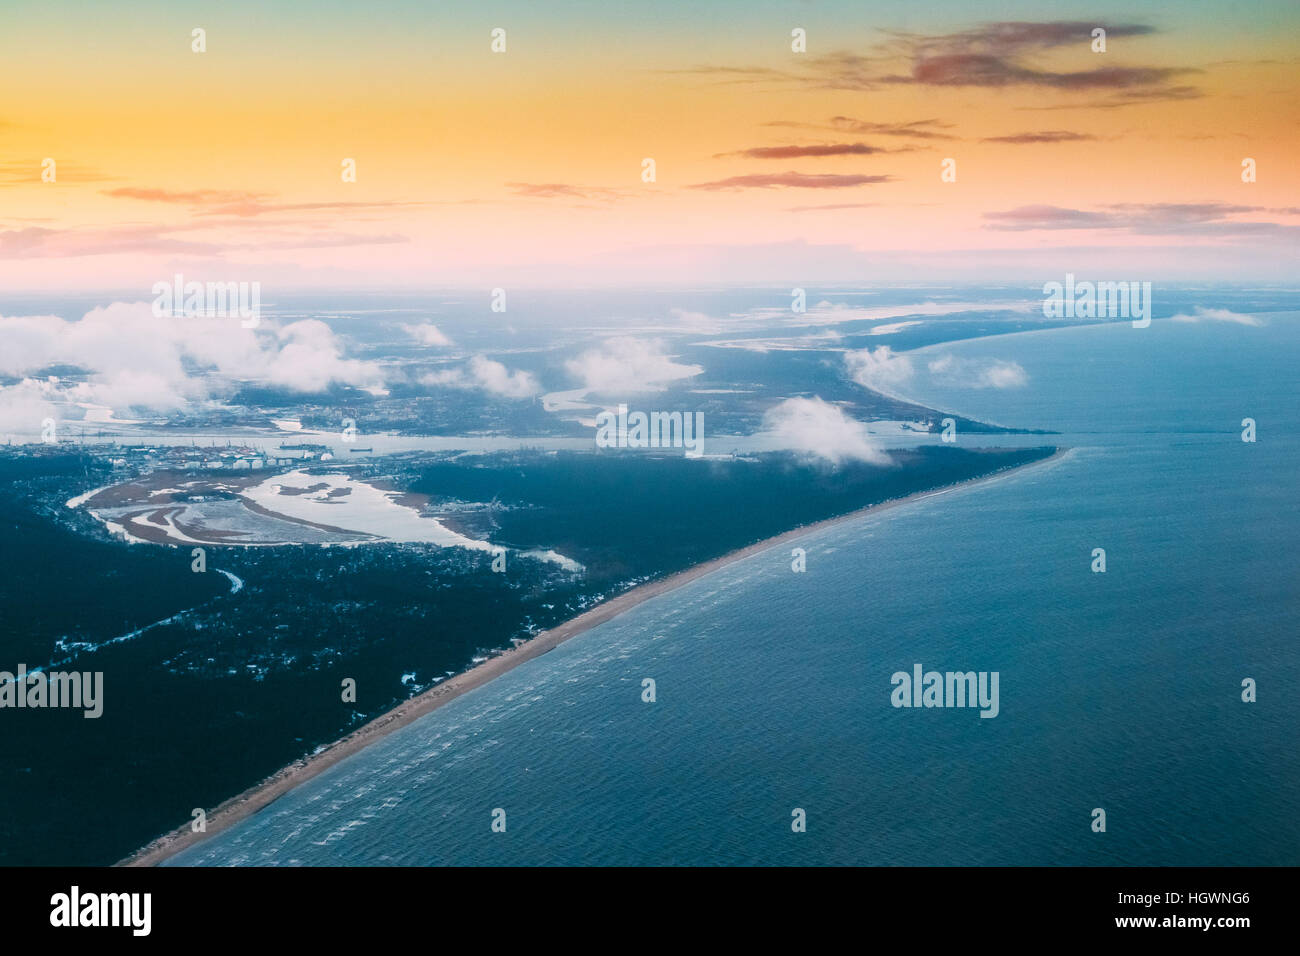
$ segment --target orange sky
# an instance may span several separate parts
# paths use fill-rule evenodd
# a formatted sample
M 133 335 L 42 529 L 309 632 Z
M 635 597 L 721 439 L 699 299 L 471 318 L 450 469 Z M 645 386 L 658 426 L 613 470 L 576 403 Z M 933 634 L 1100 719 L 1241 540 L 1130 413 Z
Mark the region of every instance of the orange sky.
M 1105 53 L 1093 53 L 1088 31 L 1051 15 L 1050 5 L 1010 26 L 990 26 L 965 15 L 836 20 L 844 11 L 766 4 L 738 30 L 693 27 L 679 18 L 655 26 L 582 21 L 578 3 L 565 30 L 504 6 L 495 19 L 468 9 L 446 30 L 349 19 L 318 6 L 317 23 L 222 14 L 184 14 L 148 5 L 126 22 L 83 15 L 18 21 L 0 42 L 0 85 L 16 94 L 0 102 L 0 281 L 6 289 L 144 289 L 179 270 L 196 278 L 259 280 L 273 285 L 377 288 L 459 284 L 841 280 L 1026 275 L 1123 267 L 1165 276 L 1293 277 L 1300 202 L 1296 34 L 1265 18 L 1216 35 L 1203 21 L 1216 5 L 1161 6 L 1162 17 L 1116 16 Z M 491 53 L 488 31 L 498 22 L 507 28 L 507 52 Z M 789 30 L 803 23 L 808 31 L 808 52 L 791 52 Z M 191 52 L 190 29 L 206 23 L 208 52 Z M 1258 182 L 1241 182 L 1242 158 L 1258 161 Z M 957 182 L 941 182 L 940 161 L 956 159 Z M 357 183 L 341 181 L 341 160 L 357 160 Z M 57 182 L 39 181 L 45 156 L 57 162 Z M 640 180 L 644 157 L 655 159 L 657 182 Z M 786 156 L 744 152 L 814 147 Z

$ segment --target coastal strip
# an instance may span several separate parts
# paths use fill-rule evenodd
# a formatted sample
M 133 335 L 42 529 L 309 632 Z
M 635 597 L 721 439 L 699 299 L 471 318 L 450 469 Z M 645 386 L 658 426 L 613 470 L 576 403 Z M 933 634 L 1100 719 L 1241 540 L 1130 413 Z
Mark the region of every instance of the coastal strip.
M 1022 473 L 1061 459 L 1070 449 L 1057 448 L 1051 456 L 1023 465 L 1006 467 L 978 477 L 871 505 L 846 514 L 804 525 L 676 573 L 630 589 L 537 636 L 411 698 L 321 750 L 292 763 L 242 793 L 220 804 L 207 818 L 206 833 L 194 833 L 188 824 L 162 836 L 115 865 L 122 866 L 153 866 L 257 812 L 281 796 L 380 739 L 528 661 L 646 601 L 672 591 L 738 561 L 784 545 L 818 531 L 870 514 L 876 514 L 934 497 Z

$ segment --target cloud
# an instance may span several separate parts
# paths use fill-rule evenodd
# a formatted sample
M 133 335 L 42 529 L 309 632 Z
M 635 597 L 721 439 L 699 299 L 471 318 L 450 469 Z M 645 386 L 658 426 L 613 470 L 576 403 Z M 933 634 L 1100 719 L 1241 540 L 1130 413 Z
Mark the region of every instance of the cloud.
M 874 147 L 861 142 L 855 143 L 776 146 L 751 148 L 735 152 L 716 154 L 715 158 L 730 156 L 739 156 L 749 158 L 772 159 L 813 158 L 859 155 L 871 155 L 891 151 L 880 147 Z
M 885 324 L 872 327 L 869 332 L 870 335 L 891 335 L 908 328 L 922 325 L 924 323 L 919 320 L 911 320 Z
M 421 385 L 439 387 L 455 387 L 468 388 L 473 387 L 471 382 L 467 377 L 464 370 L 460 368 L 424 373 L 417 378 L 417 382 Z
M 890 182 L 892 177 L 883 175 L 807 174 L 792 171 L 783 173 L 743 175 L 720 180 L 692 185 L 688 188 L 707 190 L 728 190 L 752 188 L 847 188 L 860 185 Z
M 1037 86 L 1069 91 L 1103 89 L 1110 90 L 1128 90 L 1140 87 L 1149 98 L 1154 92 L 1151 88 L 1165 83 L 1174 77 L 1198 71 L 1187 68 L 1143 67 L 1108 67 L 1076 72 L 1056 72 L 1030 68 L 998 56 L 971 54 L 949 54 L 919 60 L 915 63 L 910 78 L 890 78 L 894 82 L 911 82 L 924 85 L 951 86 L 1002 87 L 1016 85 Z
M 1263 320 L 1256 316 L 1245 314 L 1237 313 L 1224 309 L 1209 309 L 1196 307 L 1194 314 L 1181 313 L 1171 317 L 1173 321 L 1187 323 L 1198 323 L 1204 321 L 1226 322 L 1255 327 L 1259 327 L 1265 324 Z
M 817 89 L 868 91 L 892 84 L 990 88 L 1027 87 L 1071 92 L 1107 90 L 1116 94 L 1097 105 L 1109 108 L 1143 102 L 1183 99 L 1201 95 L 1194 87 L 1169 85 L 1173 79 L 1200 70 L 1174 66 L 1110 66 L 1072 72 L 1049 69 L 1039 63 L 1053 51 L 1072 44 L 1088 50 L 1096 23 L 1081 21 L 1003 21 L 945 34 L 893 33 L 879 48 L 865 52 L 835 51 L 806 59 L 791 73 L 762 68 L 697 68 L 694 72 L 704 75 L 725 69 L 731 81 L 775 83 Z M 1156 32 L 1153 27 L 1141 24 L 1114 24 L 1105 27 L 1109 39 L 1145 36 Z M 890 65 L 905 64 L 903 72 L 886 72 Z
M 1030 313 L 1041 309 L 1041 300 L 1035 301 L 1026 299 L 971 302 L 955 300 L 937 302 L 929 301 L 881 306 L 856 306 L 843 303 L 819 302 L 800 317 L 786 318 L 785 325 L 820 326 L 867 320 L 876 321 L 908 318 L 918 316 L 936 316 L 957 314 L 967 312 L 991 312 L 1010 311 Z
M 138 253 L 216 255 L 223 251 L 224 246 L 209 242 L 197 242 L 172 237 L 167 234 L 175 230 L 166 227 L 134 226 L 81 229 L 55 229 L 33 226 L 0 231 L 0 258 L 55 258 Z
M 767 67 L 701 65 L 696 67 L 656 71 L 670 75 L 684 75 L 709 77 L 719 84 L 760 82 L 765 80 L 782 82 L 800 79 L 798 75 L 785 71 Z
M 832 128 L 848 131 L 900 137 L 952 140 L 956 137 L 938 130 L 952 128 L 953 124 L 931 119 L 892 123 L 859 120 L 845 116 L 834 116 L 830 121 Z
M 619 198 L 622 194 L 620 190 L 601 187 L 591 187 L 560 183 L 544 183 L 540 184 L 517 182 L 509 182 L 505 184 L 517 195 L 535 198 L 572 198 L 607 201 Z
M 1109 213 L 1073 209 L 1048 205 L 1027 205 L 1012 209 L 985 213 L 984 218 L 994 223 L 990 228 L 1013 231 L 1044 229 L 1110 228 L 1115 220 Z
M 1187 203 L 1119 204 L 1103 210 L 1082 210 L 1045 205 L 1023 206 L 1008 210 L 990 212 L 983 215 L 991 224 L 988 228 L 1004 231 L 1093 229 L 1115 229 L 1141 235 L 1180 235 L 1216 237 L 1263 234 L 1289 235 L 1300 233 L 1300 227 L 1268 220 L 1245 220 L 1234 217 L 1250 214 L 1281 212 L 1288 215 L 1287 210 L 1215 202 Z
M 67 400 L 57 380 L 27 378 L 14 385 L 0 388 L 0 432 L 18 434 L 34 434 L 40 432 L 45 418 L 53 419 L 57 422 L 61 417 L 61 407 Z
M 981 142 L 1012 144 L 1035 144 L 1069 142 L 1097 140 L 1093 135 L 1061 130 L 1047 130 L 983 138 Z
M 431 323 L 421 324 L 403 324 L 402 328 L 409 335 L 424 346 L 433 347 L 445 347 L 453 345 L 452 340 L 445 335 L 437 326 Z
M 912 377 L 914 370 L 909 358 L 895 353 L 887 346 L 880 346 L 874 350 L 868 349 L 846 352 L 844 358 L 847 371 L 851 378 L 860 385 L 875 390 L 888 390 L 901 385 Z
M 1096 23 L 1085 21 L 1008 21 L 991 23 L 953 33 L 933 35 L 904 34 L 899 37 L 898 50 L 911 60 L 911 69 L 907 74 L 879 77 L 880 82 L 940 86 L 992 88 L 1031 87 L 1069 92 L 1110 91 L 1115 95 L 1093 105 L 1106 109 L 1146 102 L 1186 99 L 1201 95 L 1194 87 L 1169 85 L 1177 77 L 1202 71 L 1188 67 L 1109 66 L 1079 71 L 1061 71 L 1039 67 L 1038 60 L 1049 51 L 1071 45 L 1087 50 Z M 1147 36 L 1156 32 L 1153 26 L 1141 24 L 1104 25 L 1108 39 Z
M 808 74 L 805 83 L 813 86 L 827 89 L 861 91 L 875 89 L 879 82 L 878 59 L 846 51 L 834 51 L 810 59 L 807 64 Z
M 121 198 L 172 204 L 197 205 L 222 204 L 260 200 L 269 194 L 263 193 L 207 189 L 176 191 L 159 188 L 143 187 L 122 187 L 103 191 L 104 195 L 115 198 Z
M 915 58 L 925 58 L 943 54 L 979 54 L 1003 56 L 1016 56 L 1076 44 L 1086 47 L 1092 42 L 1092 29 L 1103 26 L 1109 39 L 1153 35 L 1156 31 L 1153 26 L 1142 24 L 1101 24 L 1091 21 L 995 21 L 945 34 L 894 33 L 897 46 Z
M 1033 48 L 1052 48 L 1074 43 L 1090 44 L 1092 29 L 1103 25 L 1109 38 L 1151 35 L 1157 31 L 1153 26 L 1141 24 L 1099 24 L 1093 21 L 996 21 L 952 33 L 935 35 L 899 34 L 903 41 L 920 54 L 937 49 L 956 51 L 979 51 L 999 53 L 1017 53 Z
M 701 366 L 678 363 L 666 353 L 661 342 L 627 337 L 607 339 L 600 348 L 587 351 L 565 363 L 567 371 L 580 382 L 588 392 L 623 394 L 662 390 L 669 383 L 698 375 L 704 370 Z
M 939 131 L 952 128 L 953 124 L 934 119 L 930 119 L 902 122 L 888 122 L 866 121 L 847 116 L 837 115 L 822 123 L 811 123 L 803 121 L 770 121 L 761 125 L 772 127 L 827 130 L 849 133 L 859 133 L 925 140 L 953 140 L 958 137 Z
M 801 398 L 790 398 L 765 412 L 762 436 L 780 448 L 792 451 L 805 457 L 822 460 L 836 466 L 847 461 L 860 461 L 882 465 L 891 463 L 889 456 L 871 441 L 865 424 L 847 415 L 842 409 L 819 398 Z
M 123 187 L 104 191 L 104 195 L 117 198 L 168 204 L 189 206 L 200 216 L 251 218 L 264 215 L 294 212 L 328 212 L 344 210 L 351 211 L 427 206 L 432 204 L 424 201 L 338 201 L 303 203 L 271 202 L 271 193 L 206 189 L 177 191 L 150 187 Z
M 1204 94 L 1200 89 L 1189 85 L 1178 85 L 1147 90 L 1137 89 L 1117 92 L 1106 98 L 1084 102 L 1073 100 L 1067 103 L 1047 104 L 1018 107 L 1024 110 L 1096 109 L 1106 110 L 1148 103 L 1170 102 L 1188 100 L 1201 98 Z
M 34 226 L 0 231 L 0 258 L 16 259 L 33 258 L 69 258 L 134 253 L 168 255 L 189 255 L 211 257 L 237 251 L 262 252 L 273 250 L 323 248 L 409 242 L 406 236 L 395 234 L 366 235 L 324 231 L 313 227 L 311 232 L 263 241 L 194 241 L 172 235 L 210 229 L 207 223 L 193 222 L 179 225 L 130 225 L 89 228 L 54 229 Z
M 281 345 L 278 351 L 270 355 L 263 378 L 271 384 L 302 392 L 320 392 L 337 383 L 365 387 L 374 387 L 383 383 L 377 367 L 370 363 L 343 358 L 342 344 L 327 324 L 317 319 L 305 319 L 277 330 Z
M 55 316 L 0 317 L 0 375 L 30 378 L 57 364 L 84 369 L 85 376 L 56 379 L 42 386 L 41 400 L 56 404 L 87 403 L 107 406 L 120 413 L 135 408 L 166 413 L 234 392 L 237 383 L 253 383 L 299 391 L 320 391 L 337 384 L 371 388 L 382 384 L 382 372 L 374 363 L 344 358 L 342 343 L 325 323 L 310 318 L 277 329 L 264 320 L 259 330 L 244 329 L 235 318 L 158 318 L 148 303 L 116 303 L 89 311 L 80 321 L 71 322 Z M 8 401 L 18 398 L 28 402 L 34 394 L 30 386 L 10 386 L 20 392 L 3 389 Z
M 814 333 L 792 336 L 749 337 L 735 339 L 723 339 L 698 342 L 697 345 L 718 348 L 737 349 L 760 353 L 765 353 L 773 351 L 824 350 L 842 340 L 842 335 L 834 330 L 827 329 Z
M 540 393 L 541 389 L 533 374 L 523 371 L 512 371 L 499 362 L 478 354 L 464 367 L 423 374 L 418 380 L 421 385 L 481 390 L 502 397 L 519 400 L 531 398 Z
M 712 333 L 720 330 L 725 326 L 720 320 L 702 312 L 674 307 L 669 310 L 678 327 L 701 333 Z
M 996 360 L 959 359 L 949 354 L 929 361 L 927 367 L 930 374 L 935 381 L 954 387 L 971 388 L 993 388 L 1000 389 L 1022 387 L 1028 383 L 1029 378 L 1023 367 L 1014 361 Z
M 528 398 L 536 395 L 541 391 L 538 383 L 530 373 L 523 371 L 510 371 L 502 363 L 476 355 L 469 364 L 470 373 L 481 388 L 493 394 L 516 399 Z

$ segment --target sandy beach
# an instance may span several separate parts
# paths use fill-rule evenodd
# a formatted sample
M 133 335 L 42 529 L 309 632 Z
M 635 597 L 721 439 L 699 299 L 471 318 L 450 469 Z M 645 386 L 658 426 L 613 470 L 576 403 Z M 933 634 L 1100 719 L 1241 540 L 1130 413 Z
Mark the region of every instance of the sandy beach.
M 222 804 L 208 814 L 206 833 L 194 833 L 188 824 L 155 840 L 116 865 L 151 866 L 227 828 L 263 808 L 287 792 L 394 731 L 528 661 L 646 601 L 662 595 L 742 559 L 780 547 L 822 529 L 869 514 L 879 513 L 926 499 L 1023 473 L 1060 459 L 1069 449 L 1058 449 L 1051 456 L 1025 465 L 1003 469 L 980 477 L 877 504 L 841 516 L 801 526 L 669 576 L 635 587 L 516 647 L 490 659 L 406 701 L 320 751 L 293 762 L 266 779 Z

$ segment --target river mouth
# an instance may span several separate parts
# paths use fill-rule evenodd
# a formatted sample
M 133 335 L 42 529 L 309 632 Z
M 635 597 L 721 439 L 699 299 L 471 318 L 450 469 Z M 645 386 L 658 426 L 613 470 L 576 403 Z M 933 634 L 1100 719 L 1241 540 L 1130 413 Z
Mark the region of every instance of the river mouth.
M 378 486 L 342 470 L 294 470 L 281 473 L 256 472 L 238 476 L 195 475 L 187 472 L 161 471 L 105 488 L 69 504 L 85 508 L 111 531 L 133 543 L 209 545 L 256 547 L 291 545 L 353 545 L 382 542 L 418 542 L 483 551 L 492 550 L 493 544 L 448 530 L 428 509 L 428 498 Z
M 456 531 L 455 513 L 440 514 L 428 496 L 395 488 L 387 481 L 366 480 L 342 468 L 301 468 L 271 474 L 262 471 L 236 476 L 195 475 L 187 472 L 160 471 L 70 499 L 68 507 L 83 507 L 113 534 L 133 544 L 263 547 L 306 545 L 347 547 L 386 543 L 417 543 L 495 555 L 509 548 Z M 532 548 L 519 551 L 520 556 L 554 564 L 571 573 L 581 573 L 583 565 L 551 548 Z

